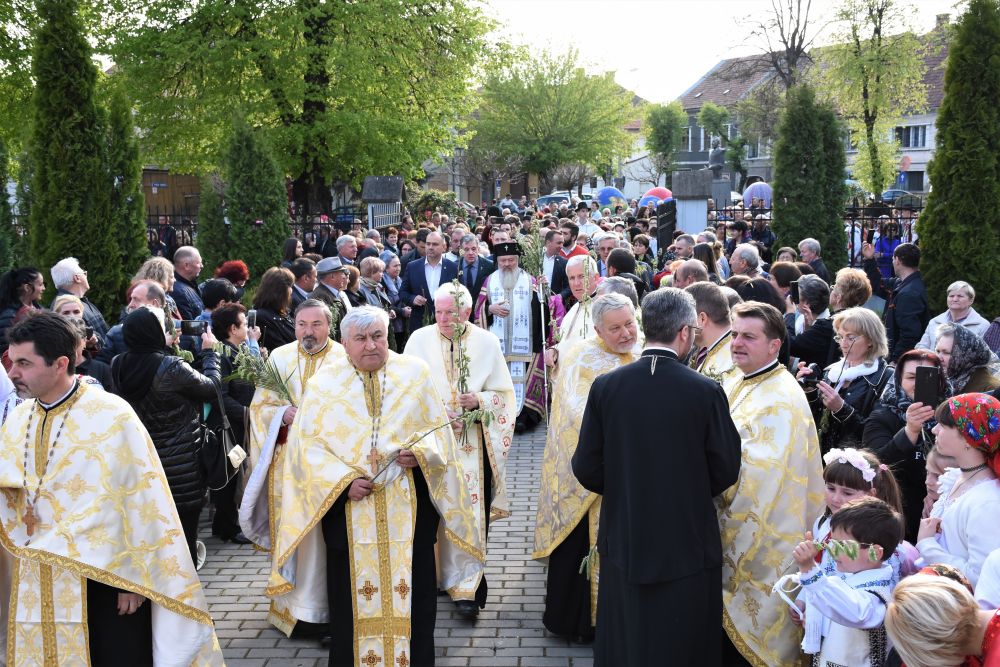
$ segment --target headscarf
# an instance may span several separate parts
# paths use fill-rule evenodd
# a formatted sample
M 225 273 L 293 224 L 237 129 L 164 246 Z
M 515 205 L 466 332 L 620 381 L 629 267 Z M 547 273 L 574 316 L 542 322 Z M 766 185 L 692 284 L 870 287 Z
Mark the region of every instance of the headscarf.
M 989 394 L 975 393 L 957 395 L 948 400 L 949 411 L 958 429 L 969 446 L 978 450 L 984 454 L 988 465 L 996 474 L 1000 466 L 997 454 L 1000 449 L 1000 401 Z
M 947 372 L 949 378 L 956 391 L 962 391 L 969 381 L 974 372 L 984 367 L 989 367 L 992 374 L 996 375 L 1000 374 L 1000 360 L 990 349 L 983 339 L 965 327 L 960 325 L 952 326 L 953 346 Z
M 134 311 L 125 318 L 122 327 L 124 341 L 128 351 L 115 357 L 111 367 L 117 392 L 130 403 L 135 404 L 148 393 L 157 370 L 165 356 L 165 339 L 162 321 L 150 308 L 142 307 Z
M 906 411 L 914 401 L 903 389 L 901 385 L 903 367 L 908 361 L 902 364 L 898 364 L 891 383 L 888 383 L 880 398 L 880 404 L 890 409 L 902 422 L 906 422 Z M 954 388 L 945 373 L 939 373 L 939 395 L 942 399 L 952 396 Z M 936 420 L 930 419 L 925 423 L 924 428 L 930 431 L 936 424 Z M 920 361 L 916 358 L 911 361 Z

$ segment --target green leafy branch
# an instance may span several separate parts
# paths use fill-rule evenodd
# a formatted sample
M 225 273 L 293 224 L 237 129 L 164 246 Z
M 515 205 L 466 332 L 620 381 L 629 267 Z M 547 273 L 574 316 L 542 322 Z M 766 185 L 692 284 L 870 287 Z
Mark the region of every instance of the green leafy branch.
M 223 380 L 237 379 L 267 390 L 274 392 L 284 401 L 294 406 L 295 402 L 287 383 L 294 371 L 284 377 L 273 361 L 253 354 L 247 346 L 240 346 L 234 356 L 233 361 L 234 372 Z

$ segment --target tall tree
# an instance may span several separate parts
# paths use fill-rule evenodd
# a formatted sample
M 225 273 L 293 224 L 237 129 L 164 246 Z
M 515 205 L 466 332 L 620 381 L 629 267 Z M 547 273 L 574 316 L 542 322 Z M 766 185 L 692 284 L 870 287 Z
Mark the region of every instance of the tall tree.
M 780 244 L 795 247 L 803 238 L 812 237 L 819 241 L 832 269 L 842 266 L 846 259 L 846 242 L 841 214 L 843 207 L 843 157 L 837 160 L 836 155 L 828 157 L 824 151 L 831 148 L 836 133 L 835 120 L 831 126 L 832 110 L 817 103 L 815 93 L 808 85 L 799 84 L 788 91 L 785 109 L 777 129 L 777 138 L 774 149 L 773 208 L 774 213 L 772 226 Z M 824 192 L 839 180 L 839 200 L 833 201 L 834 197 Z
M 125 94 L 119 88 L 111 90 L 108 111 L 107 175 L 110 181 L 109 217 L 113 230 L 113 238 L 117 246 L 116 264 L 119 271 L 118 293 L 123 293 L 127 289 L 132 272 L 148 254 L 145 202 L 142 190 L 142 164 L 140 160 L 138 142 L 132 119 L 132 108 Z
M 228 149 L 227 158 L 228 186 L 226 200 L 226 209 L 230 223 L 230 245 L 226 259 L 242 259 L 249 266 L 252 278 L 259 278 L 267 269 L 280 264 L 283 240 L 290 236 L 288 202 L 283 176 L 267 144 L 243 121 L 236 123 Z
M 224 182 L 215 174 L 203 177 L 200 193 L 196 244 L 202 256 L 204 265 L 202 277 L 206 279 L 211 278 L 217 265 L 221 262 L 232 258 L 229 230 L 225 220 L 224 199 Z
M 947 285 L 959 277 L 979 288 L 976 308 L 991 315 L 1000 312 L 1000 291 L 994 288 L 1000 281 L 1000 221 L 995 213 L 1000 207 L 1000 86 L 1000 69 L 995 65 L 1000 59 L 1000 8 L 996 0 L 971 0 L 965 13 L 960 17 L 950 45 L 944 80 L 944 97 L 937 115 L 937 146 L 928 170 L 933 187 L 918 223 L 923 258 L 921 263 L 932 307 L 935 311 L 944 310 Z
M 0 272 L 5 272 L 14 266 L 16 231 L 14 225 L 14 218 L 7 188 L 9 180 L 9 158 L 5 142 L 0 138 Z
M 68 256 L 76 256 L 88 271 L 92 301 L 109 314 L 116 301 L 119 267 L 108 259 L 119 254 L 108 215 L 109 190 L 105 161 L 104 129 L 94 98 L 97 71 L 91 59 L 91 49 L 83 34 L 75 0 L 38 0 L 37 5 L 39 23 L 31 69 L 36 83 L 32 107 L 33 115 L 31 148 L 34 171 L 32 182 L 32 202 L 29 232 L 32 258 L 39 266 L 47 267 Z
M 824 158 L 824 167 L 822 179 L 816 190 L 818 204 L 816 208 L 817 213 L 813 235 L 820 242 L 825 263 L 832 272 L 847 265 L 848 258 L 847 247 L 847 237 L 843 222 L 847 189 L 845 181 L 846 159 L 844 140 L 845 129 L 832 106 L 828 104 L 819 104 L 817 111 L 817 119 L 819 126 L 821 142 L 821 154 Z
M 926 106 L 924 46 L 914 34 L 906 29 L 906 17 L 913 10 L 899 0 L 843 0 L 837 11 L 838 30 L 835 35 L 834 44 L 819 51 L 816 72 L 820 90 L 835 104 L 846 122 L 858 151 L 853 175 L 878 196 L 892 181 L 898 150 L 892 131 L 903 115 L 922 112 Z
M 672 169 L 676 152 L 680 149 L 685 129 L 689 124 L 689 117 L 680 102 L 675 101 L 667 104 L 651 105 L 647 108 L 645 120 L 643 126 L 646 139 L 646 146 L 657 170 L 668 175 L 668 183 Z
M 500 146 L 505 152 L 523 156 L 527 171 L 543 174 L 560 165 L 579 162 L 592 166 L 612 163 L 631 149 L 631 140 L 624 126 L 637 115 L 632 103 L 634 97 L 614 82 L 613 73 L 588 75 L 579 63 L 577 53 L 572 51 L 566 55 L 557 55 L 547 52 L 512 60 L 505 66 L 488 74 L 482 89 L 482 101 L 474 128 L 487 145 Z
M 726 108 L 715 104 L 709 101 L 704 103 L 697 116 L 697 122 L 702 127 L 712 136 L 719 137 L 725 150 L 726 162 L 732 170 L 738 173 L 740 177 L 737 187 L 741 192 L 748 177 L 748 168 L 745 161 L 747 141 L 737 125 L 737 132 L 730 138 L 730 126 L 732 118 L 730 111 Z
M 121 0 L 110 5 L 99 32 L 101 43 L 116 63 L 137 103 L 137 123 L 145 129 L 144 150 L 154 159 L 175 169 L 209 172 L 217 159 L 213 148 L 226 144 L 235 106 L 244 105 L 242 112 L 277 152 L 282 170 L 294 179 L 295 201 L 315 211 L 330 208 L 330 183 L 359 185 L 365 175 L 398 173 L 408 177 L 422 176 L 420 164 L 450 150 L 463 137 L 459 131 L 472 105 L 469 84 L 485 54 L 490 23 L 468 0 L 366 0 L 362 2 L 303 0 L 296 2 L 234 2 L 210 0 L 193 4 L 179 0 Z
M 816 35 L 810 33 L 811 0 L 771 0 L 771 11 L 748 19 L 751 29 L 748 38 L 763 50 L 754 56 L 739 60 L 737 68 L 747 74 L 771 70 L 785 91 L 800 81 L 804 67 L 811 61 L 809 53 Z M 739 71 L 732 71 L 733 76 L 739 75 Z

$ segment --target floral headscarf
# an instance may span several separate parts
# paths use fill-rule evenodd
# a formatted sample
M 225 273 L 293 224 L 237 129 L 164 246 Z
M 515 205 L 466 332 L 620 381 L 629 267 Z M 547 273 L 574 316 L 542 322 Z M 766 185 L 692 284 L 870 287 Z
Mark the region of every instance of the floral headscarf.
M 975 334 L 965 327 L 952 325 L 948 334 L 953 337 L 953 344 L 951 356 L 947 370 L 948 377 L 956 391 L 962 391 L 968 383 L 973 373 L 980 368 L 989 366 L 993 375 L 1000 371 L 1000 361 L 981 337 Z
M 970 447 L 977 449 L 986 455 L 987 462 L 993 471 L 997 472 L 1000 465 L 997 454 L 1000 449 L 1000 401 L 988 394 L 970 393 L 956 396 L 948 400 L 949 411 L 958 429 Z

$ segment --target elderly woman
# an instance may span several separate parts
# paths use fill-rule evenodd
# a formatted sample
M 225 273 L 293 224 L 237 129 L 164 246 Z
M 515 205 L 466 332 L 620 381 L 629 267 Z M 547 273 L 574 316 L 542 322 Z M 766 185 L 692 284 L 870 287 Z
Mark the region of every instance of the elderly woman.
M 978 393 L 963 393 L 955 396 L 942 403 L 934 413 L 938 424 L 934 427 L 935 447 L 942 455 L 952 457 L 957 467 L 948 469 L 939 479 L 940 496 L 927 519 L 921 520 L 916 546 L 926 562 L 948 564 L 962 571 L 974 586 L 978 580 L 982 565 L 989 554 L 1000 547 L 1000 485 L 996 473 L 1000 448 L 1000 401 L 990 395 Z
M 292 286 L 294 282 L 294 275 L 287 269 L 275 267 L 267 270 L 262 277 L 261 282 L 254 296 L 253 305 L 257 312 L 257 326 L 261 329 L 260 346 L 270 351 L 295 340 L 295 329 L 291 318 Z
M 360 291 L 360 286 L 361 274 L 357 267 L 348 265 L 346 268 L 348 272 L 348 282 L 344 291 L 352 307 L 358 307 L 366 304 L 366 300 Z
M 866 422 L 893 376 L 893 370 L 885 361 L 888 349 L 884 325 L 875 314 L 865 308 L 853 308 L 838 313 L 833 319 L 833 327 L 836 332 L 834 339 L 840 347 L 841 359 L 827 366 L 815 386 L 805 388 L 819 432 L 821 451 L 825 453 L 845 441 L 861 442 Z M 812 378 L 812 372 L 800 362 L 799 379 Z
M 802 274 L 793 262 L 777 261 L 771 265 L 768 275 L 768 279 L 778 292 L 782 299 L 786 299 L 790 292 L 791 284 L 799 279 Z M 781 310 L 785 310 L 784 304 Z
M 382 281 L 386 265 L 381 259 L 374 257 L 368 257 L 360 261 L 360 273 L 361 277 L 359 291 L 364 300 L 363 304 L 371 305 L 386 311 L 390 317 L 389 338 L 390 350 L 399 351 L 396 344 L 392 322 L 396 318 L 397 314 L 389 297 Z
M 872 297 L 872 288 L 867 276 L 863 270 L 851 268 L 842 268 L 836 274 L 830 297 L 830 310 L 836 312 L 850 308 L 865 306 Z
M 170 294 L 173 288 L 175 280 L 173 263 L 163 257 L 153 257 L 145 261 L 131 281 L 133 287 L 143 281 L 149 280 L 158 284 L 163 290 L 166 295 L 166 302 L 165 311 L 168 317 L 179 322 L 182 318 L 174 300 Z M 131 297 L 131 288 L 127 295 L 127 299 Z
M 793 248 L 785 246 L 778 249 L 774 256 L 774 262 L 785 262 L 794 263 L 798 261 L 798 252 Z
M 827 366 L 835 356 L 836 351 L 833 344 L 834 332 L 829 310 L 829 288 L 826 282 L 815 275 L 804 275 L 797 280 L 799 298 L 798 303 L 793 303 L 790 295 L 787 303 L 785 318 L 790 355 L 807 364 L 817 363 L 821 368 Z
M 981 392 L 990 392 L 1000 387 L 1000 361 L 981 338 L 963 326 L 951 323 L 941 325 L 938 329 L 935 350 L 947 369 L 947 376 L 956 393 Z
M 924 507 L 924 500 L 928 489 L 926 484 L 927 470 L 925 459 L 934 444 L 932 429 L 935 424 L 933 417 L 936 406 L 914 402 L 917 367 L 942 368 L 942 362 L 935 354 L 922 350 L 912 350 L 903 354 L 898 360 L 892 382 L 887 385 L 865 424 L 861 442 L 864 447 L 874 452 L 883 463 L 891 466 L 901 490 L 906 540 L 915 542 Z M 951 395 L 943 370 L 939 375 L 938 397 L 941 401 Z
M 984 335 L 991 324 L 981 316 L 973 307 L 976 293 L 973 287 L 965 281 L 956 281 L 949 285 L 947 292 L 947 303 L 948 309 L 943 313 L 931 319 L 922 337 L 915 347 L 930 350 L 935 349 L 938 329 L 941 325 L 952 323 L 961 325 L 980 337 Z

